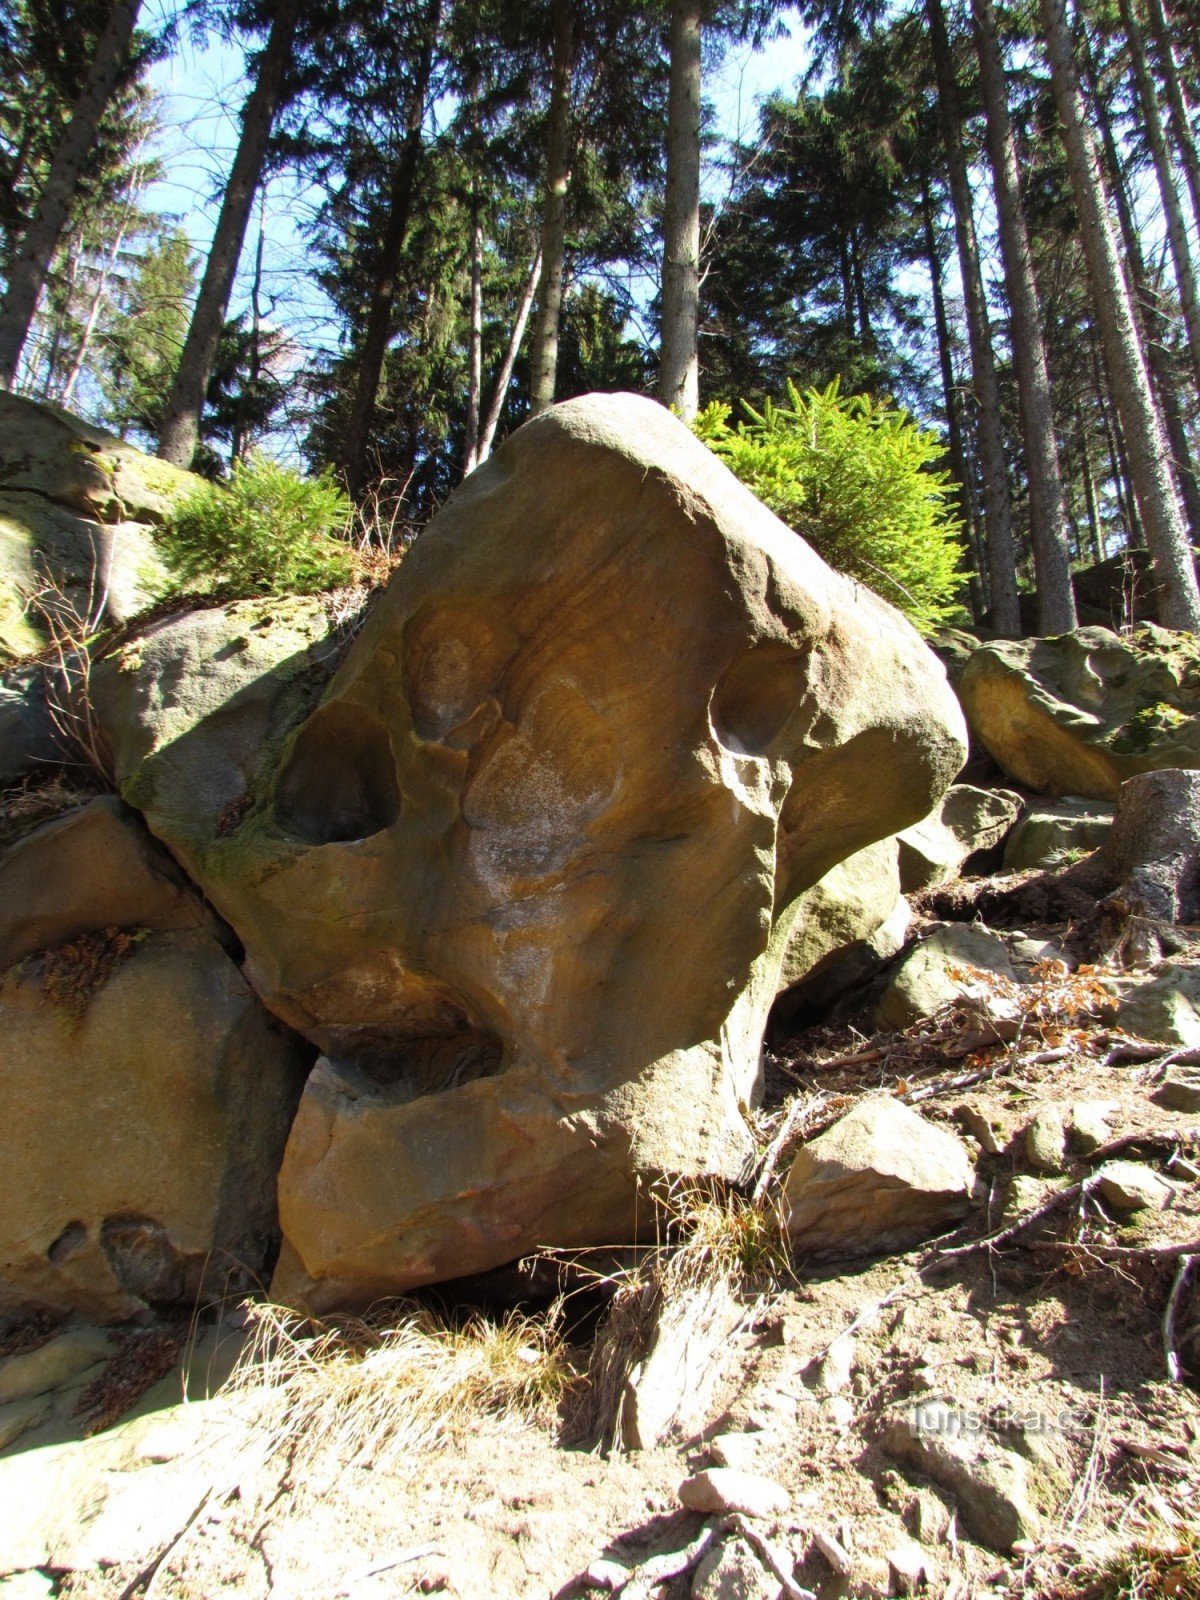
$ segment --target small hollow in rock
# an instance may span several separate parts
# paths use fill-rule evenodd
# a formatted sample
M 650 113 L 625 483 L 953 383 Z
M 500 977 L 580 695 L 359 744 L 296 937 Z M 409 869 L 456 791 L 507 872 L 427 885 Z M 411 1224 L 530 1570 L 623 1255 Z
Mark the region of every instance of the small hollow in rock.
M 276 816 L 282 826 L 312 844 L 348 842 L 368 837 L 391 826 L 399 818 L 400 798 L 387 728 L 371 711 L 341 701 L 319 709 L 300 730 L 280 777 L 276 800 Z

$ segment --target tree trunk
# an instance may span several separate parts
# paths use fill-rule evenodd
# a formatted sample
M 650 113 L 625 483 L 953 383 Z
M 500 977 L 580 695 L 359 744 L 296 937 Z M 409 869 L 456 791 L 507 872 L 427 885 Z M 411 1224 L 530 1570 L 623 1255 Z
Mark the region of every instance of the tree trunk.
M 1200 157 L 1194 132 L 1193 112 L 1186 97 L 1174 53 L 1169 18 L 1162 0 L 1148 0 L 1148 9 L 1158 65 L 1163 79 L 1170 116 L 1172 135 L 1186 179 L 1195 222 L 1200 227 Z
M 254 198 L 261 179 L 272 125 L 282 96 L 286 71 L 291 59 L 300 0 L 277 0 L 266 45 L 261 56 L 255 83 L 243 109 L 240 136 L 195 305 L 164 412 L 164 420 L 157 447 L 158 456 L 182 468 L 190 467 L 200 435 L 200 421 L 205 395 L 225 321 Z
M 970 545 L 976 568 L 970 579 L 972 609 L 977 622 L 986 610 L 980 579 L 974 512 L 974 503 L 964 450 L 953 364 L 949 324 L 945 306 L 941 265 L 934 225 L 933 209 L 927 177 L 921 173 L 920 190 L 925 248 L 929 275 L 947 424 L 948 453 L 951 473 L 958 487 L 959 515 Z
M 1054 98 L 1059 117 L 1069 177 L 1078 213 L 1094 308 L 1109 365 L 1115 403 L 1124 435 L 1138 510 L 1156 574 L 1163 586 L 1162 618 L 1167 627 L 1200 629 L 1200 587 L 1170 469 L 1168 446 L 1152 391 L 1130 298 L 1109 221 L 1108 204 L 1076 74 L 1071 31 L 1063 0 L 1040 0 Z
M 470 230 L 470 284 L 468 350 L 468 387 L 463 466 L 464 477 L 476 466 L 479 440 L 482 379 L 482 334 L 483 328 L 482 299 L 483 231 L 481 201 L 478 178 L 473 174 L 471 184 Z
M 43 285 L 73 205 L 82 168 L 96 141 L 99 126 L 125 68 L 140 0 L 115 0 L 106 25 L 98 41 L 85 84 L 73 106 L 71 116 L 57 144 L 36 209 L 13 260 L 3 301 L 0 305 L 0 388 L 11 388 Z
M 672 0 L 670 28 L 670 60 L 662 285 L 662 329 L 658 397 L 664 405 L 675 408 L 687 422 L 697 415 L 699 404 L 698 378 L 700 213 L 700 149 L 702 0 Z
M 940 123 L 946 152 L 949 184 L 969 338 L 973 384 L 977 408 L 977 437 L 982 478 L 992 623 L 999 635 L 1017 637 L 1021 630 L 1016 578 L 1016 564 L 999 395 L 975 232 L 971 193 L 963 145 L 958 85 L 941 0 L 925 0 L 937 82 Z
M 1011 339 L 1028 479 L 1030 530 L 1037 592 L 1039 633 L 1052 635 L 1072 631 L 1077 625 L 1065 524 L 1065 508 L 1041 312 L 1028 233 L 1023 212 L 1003 61 L 992 0 L 972 0 L 989 157 L 993 176 L 1000 248 L 1011 317 Z
M 1081 411 L 1076 408 L 1076 424 L 1079 434 L 1081 471 L 1087 517 L 1093 551 L 1093 559 L 1097 564 L 1103 562 L 1106 554 L 1094 482 L 1086 429 Z
M 1087 39 L 1082 39 L 1082 58 L 1086 74 L 1093 117 L 1100 133 L 1105 172 L 1112 194 L 1148 363 L 1171 450 L 1176 480 L 1194 543 L 1200 537 L 1200 492 L 1188 438 L 1174 356 L 1170 346 L 1170 323 L 1157 288 L 1151 282 L 1133 213 L 1122 163 L 1100 87 L 1099 77 Z
M 571 95 L 574 55 L 574 0 L 554 0 L 554 33 L 551 94 L 547 134 L 546 169 L 541 248 L 541 273 L 531 361 L 531 415 L 536 416 L 554 403 L 562 303 L 567 191 L 570 183 L 572 146 Z
M 261 371 L 261 331 L 262 327 L 261 300 L 265 244 L 265 215 L 260 194 L 259 223 L 251 295 L 251 312 L 252 318 L 249 368 L 246 382 L 240 394 L 231 439 L 231 464 L 245 458 L 247 443 L 247 403 L 257 396 Z
M 1155 171 L 1186 334 L 1186 341 L 1194 380 L 1200 393 L 1200 301 L 1197 296 L 1196 278 L 1180 196 L 1175 185 L 1175 178 L 1157 98 L 1157 89 L 1151 77 L 1139 24 L 1129 0 L 1120 0 L 1120 13 L 1129 46 L 1136 96 Z
M 480 465 L 489 457 L 507 394 L 516 357 L 519 351 L 541 273 L 541 250 L 538 246 L 522 298 L 519 305 L 508 345 L 496 378 L 486 416 L 484 420 L 476 453 L 475 465 Z

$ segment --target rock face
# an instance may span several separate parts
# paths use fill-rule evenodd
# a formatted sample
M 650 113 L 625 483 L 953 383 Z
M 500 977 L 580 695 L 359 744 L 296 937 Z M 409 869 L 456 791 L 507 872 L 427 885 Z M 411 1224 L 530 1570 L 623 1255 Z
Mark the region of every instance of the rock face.
M 126 621 L 169 589 L 169 574 L 155 548 L 151 529 L 197 480 L 191 475 L 146 455 L 62 410 L 0 393 L 0 665 L 41 648 L 46 643 L 45 614 L 58 608 L 79 621 Z M 49 600 L 37 597 L 48 577 L 60 592 Z
M 1164 768 L 1200 768 L 1200 653 L 1191 635 L 1174 633 L 1146 624 L 1128 639 L 1096 626 L 1058 637 L 992 642 L 974 652 L 962 674 L 958 689 L 972 732 L 1011 777 L 1040 792 L 1113 801 L 1121 783 L 1132 775 Z
M 803 893 L 842 859 L 917 820 L 935 804 L 963 758 L 964 726 L 940 665 L 895 611 L 829 570 L 661 407 L 630 396 L 593 396 L 557 407 L 521 430 L 463 486 L 406 558 L 315 711 L 302 706 L 313 639 L 243 683 L 227 676 L 254 643 L 254 628 L 217 621 L 194 648 L 164 626 L 130 648 L 96 686 L 126 794 L 239 934 L 252 982 L 271 1008 L 326 1051 L 303 1097 L 279 1184 L 286 1243 L 274 1291 L 317 1308 L 355 1302 L 502 1263 L 537 1245 L 610 1241 L 633 1233 L 638 1186 L 662 1173 L 740 1173 L 751 1147 L 743 1110 L 757 1094 L 761 1032 Z
M 956 877 L 972 856 L 991 850 L 1002 842 L 1020 814 L 1020 796 L 1004 791 L 980 789 L 970 785 L 953 785 L 930 816 L 900 834 L 898 841 L 901 886 L 906 894 L 945 883 Z
M 0 1308 L 32 1302 L 105 1320 L 121 1319 L 151 1306 L 187 1305 L 226 1286 L 248 1285 L 268 1265 L 277 1234 L 274 1186 L 286 1134 L 311 1052 L 266 1013 L 217 938 L 218 926 L 166 856 L 112 798 L 104 797 L 24 837 L 0 859 L 0 1022 L 6 1043 L 0 1062 L 0 1120 L 5 1128 L 0 1175 L 6 1201 L 0 1221 Z
M 779 987 L 782 993 L 801 983 L 811 987 L 834 966 L 856 966 L 856 953 L 866 957 L 866 947 L 903 907 L 903 923 L 907 927 L 907 906 L 901 897 L 897 841 L 890 837 L 862 849 L 835 866 L 801 896 L 780 971 Z M 885 953 L 894 954 L 899 945 Z
M 1017 871 L 1060 866 L 1075 853 L 1086 854 L 1102 845 L 1110 833 L 1115 807 L 1102 802 L 1067 796 L 1054 801 L 1034 801 L 1027 806 L 1005 844 L 1003 863 L 1006 870 Z
M 1200 963 L 1172 961 L 1166 963 L 1147 978 L 1118 979 L 1114 985 L 1118 997 L 1114 1007 L 1115 1017 L 1124 1031 L 1148 1040 L 1189 1048 L 1200 1046 Z
M 897 1100 L 884 1096 L 866 1099 L 824 1133 L 801 1148 L 789 1172 L 784 1191 L 784 1216 L 792 1248 L 799 1253 L 851 1255 L 905 1248 L 951 1226 L 965 1214 L 972 1190 L 973 1170 L 965 1144 L 954 1135 L 930 1123 Z

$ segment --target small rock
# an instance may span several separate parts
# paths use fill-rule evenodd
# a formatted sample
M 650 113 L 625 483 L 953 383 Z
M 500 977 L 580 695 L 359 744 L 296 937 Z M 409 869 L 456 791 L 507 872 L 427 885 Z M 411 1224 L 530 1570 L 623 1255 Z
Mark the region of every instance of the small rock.
M 853 1558 L 840 1542 L 832 1536 L 818 1529 L 813 1531 L 813 1543 L 825 1561 L 838 1576 L 849 1578 L 854 1568 Z
M 775 1481 L 762 1475 L 725 1468 L 707 1468 L 684 1480 L 677 1494 L 684 1508 L 705 1514 L 739 1512 L 752 1517 L 771 1517 L 787 1511 L 790 1501 L 786 1490 Z
M 832 1396 L 822 1406 L 822 1416 L 832 1426 L 842 1431 L 848 1430 L 854 1423 L 856 1414 L 853 1404 L 845 1396 Z
M 909 1377 L 909 1387 L 912 1392 L 931 1392 L 938 1386 L 938 1376 L 937 1369 L 929 1365 L 922 1365 L 913 1369 Z
M 1035 1209 L 1049 1198 L 1055 1186 L 1049 1182 L 1023 1174 L 1014 1174 L 1007 1186 L 1001 1211 L 1001 1220 L 1006 1223 L 1014 1221 Z
M 1099 847 L 1110 833 L 1115 808 L 1108 803 L 1069 796 L 1053 800 L 1032 800 L 1006 842 L 1003 865 L 1006 871 L 1019 871 L 1060 865 L 1067 859 L 1084 855 Z
M 1149 1168 L 1139 1163 L 1126 1161 L 1113 1161 L 1104 1164 L 1097 1174 L 1099 1192 L 1103 1200 L 1116 1210 L 1133 1211 L 1144 1209 L 1163 1210 L 1174 1196 L 1171 1186 Z
M 1025 1131 L 1024 1148 L 1026 1159 L 1035 1172 L 1052 1175 L 1062 1172 L 1066 1162 L 1067 1138 L 1066 1126 L 1061 1110 L 1055 1106 L 1045 1106 L 1037 1113 Z
M 612 1558 L 601 1557 L 593 1561 L 582 1575 L 580 1580 L 585 1587 L 609 1592 L 628 1582 L 631 1568 Z
M 758 1463 L 759 1453 L 765 1442 L 771 1441 L 771 1436 L 762 1433 L 726 1432 L 715 1435 L 709 1442 L 709 1450 L 717 1466 L 744 1472 L 753 1472 Z
M 115 1349 L 107 1334 L 97 1329 L 79 1328 L 65 1331 L 38 1348 L 10 1356 L 0 1363 L 0 1403 L 16 1399 L 36 1396 L 63 1387 L 92 1367 L 111 1358 Z
M 1118 1108 L 1115 1101 L 1083 1101 L 1072 1106 L 1070 1114 L 1070 1145 L 1076 1152 L 1086 1155 L 1101 1147 L 1111 1136 L 1110 1118 Z
M 880 1028 L 902 1029 L 926 1017 L 932 1017 L 945 1006 L 971 997 L 985 1003 L 994 997 L 994 979 L 998 977 L 1013 984 L 1017 978 L 1006 943 L 991 932 L 960 923 L 941 926 L 908 953 L 896 969 L 878 1002 L 876 1020 Z M 1004 1031 L 997 1013 L 997 1037 Z
M 754 1552 L 742 1541 L 734 1540 L 722 1543 L 706 1553 L 697 1567 L 691 1591 L 694 1600 L 773 1600 L 778 1592 L 778 1584 L 769 1578 Z
M 855 1341 L 852 1336 L 844 1335 L 834 1340 L 822 1359 L 816 1365 L 812 1383 L 817 1392 L 833 1395 L 846 1388 L 850 1381 L 853 1369 L 856 1349 Z
M 1118 997 L 1114 1008 L 1108 1008 L 1125 1031 L 1149 1040 L 1186 1048 L 1200 1047 L 1200 962 L 1169 961 L 1159 966 L 1148 979 L 1121 978 L 1110 983 Z
M 53 1408 L 51 1398 L 39 1395 L 20 1398 L 0 1405 L 0 1450 L 4 1450 L 25 1434 L 40 1426 L 49 1419 Z
M 854 1600 L 880 1600 L 891 1595 L 892 1587 L 892 1578 L 889 1564 L 883 1557 L 871 1554 L 856 1555 L 855 1573 L 848 1590 Z
M 45 1600 L 56 1593 L 57 1586 L 55 1579 L 38 1570 L 27 1570 L 0 1576 L 0 1600 Z
M 932 1581 L 933 1573 L 929 1559 L 923 1550 L 912 1539 L 899 1542 L 888 1551 L 887 1558 L 894 1593 L 901 1595 L 914 1595 L 921 1587 Z
M 1200 1076 L 1171 1072 L 1151 1097 L 1154 1101 L 1165 1108 L 1189 1114 L 1200 1113 Z
M 948 1402 L 927 1400 L 893 1423 L 885 1435 L 884 1447 L 894 1458 L 920 1472 L 955 1496 L 966 1530 L 983 1543 L 999 1551 L 1009 1551 L 1018 1540 L 1038 1537 L 1042 1521 L 1033 1499 L 1030 1480 L 1031 1464 L 1014 1452 L 1003 1448 L 984 1428 L 973 1426 L 971 1419 Z
M 935 1491 L 929 1488 L 921 1487 L 916 1490 L 904 1514 L 904 1520 L 914 1538 L 921 1544 L 930 1545 L 942 1542 L 950 1525 L 952 1513 Z
M 990 1155 L 1000 1155 L 1007 1142 L 1007 1131 L 999 1118 L 993 1113 L 972 1102 L 964 1102 L 954 1109 L 953 1117 L 969 1136 L 975 1139 L 983 1153 Z
M 784 1191 L 784 1217 L 791 1245 L 796 1252 L 852 1255 L 906 1248 L 954 1224 L 968 1209 L 974 1174 L 966 1147 L 955 1135 L 933 1124 L 891 1096 L 867 1096 L 838 1122 L 800 1149 L 789 1172 Z

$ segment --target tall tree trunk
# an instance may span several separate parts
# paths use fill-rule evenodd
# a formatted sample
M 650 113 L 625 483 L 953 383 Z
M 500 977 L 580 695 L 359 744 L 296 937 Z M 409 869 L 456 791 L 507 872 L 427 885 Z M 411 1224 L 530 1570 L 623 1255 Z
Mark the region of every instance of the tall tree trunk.
M 1108 204 L 1076 74 L 1071 29 L 1063 0 L 1040 0 L 1054 98 L 1059 117 L 1069 177 L 1078 213 L 1094 308 L 1109 365 L 1115 402 L 1125 440 L 1139 513 L 1155 571 L 1163 587 L 1162 619 L 1167 626 L 1194 630 L 1200 627 L 1200 596 L 1193 559 L 1170 468 L 1168 446 L 1152 390 L 1131 301 L 1109 222 Z
M 974 501 L 963 444 L 949 326 L 944 297 L 941 262 L 934 225 L 933 209 L 927 176 L 921 173 L 920 187 L 924 240 L 930 283 L 946 419 L 948 451 L 951 474 L 957 484 L 960 519 L 968 538 L 975 568 L 970 579 L 972 609 L 976 620 L 981 621 L 985 606 L 981 583 Z
M 1105 550 L 1086 430 L 1081 411 L 1076 406 L 1076 424 L 1079 438 L 1081 474 L 1084 493 L 1086 512 L 1095 562 L 1100 564 L 1105 558 Z
M 571 97 L 575 42 L 574 0 L 554 0 L 553 19 L 554 26 L 551 93 L 548 122 L 541 248 L 541 273 L 531 359 L 531 415 L 536 416 L 554 403 L 562 303 L 567 191 L 570 183 L 572 150 Z
M 70 316 L 77 286 L 81 259 L 81 250 L 67 251 L 69 262 L 61 313 L 54 318 L 49 346 L 45 356 L 45 370 L 41 388 L 40 399 L 44 402 L 51 398 L 60 357 L 65 343 L 67 321 Z
M 358 357 L 355 384 L 346 431 L 343 467 L 350 494 L 357 499 L 366 487 L 369 439 L 390 335 L 397 292 L 397 278 L 409 226 L 416 175 L 420 158 L 426 102 L 441 18 L 441 0 L 429 0 L 405 120 L 405 137 L 391 172 L 386 220 L 368 312 Z
M 1134 217 L 1123 166 L 1087 37 L 1081 40 L 1081 51 L 1094 121 L 1100 133 L 1105 174 L 1115 207 L 1124 252 L 1150 372 L 1170 446 L 1176 479 L 1193 541 L 1200 539 L 1200 490 L 1191 453 L 1174 354 L 1170 347 L 1171 326 L 1157 287 L 1150 281 L 1139 232 Z
M 474 465 L 480 465 L 489 457 L 507 394 L 516 357 L 520 348 L 541 273 L 541 252 L 539 244 L 515 318 L 508 345 L 495 380 L 491 398 L 482 427 Z
M 285 76 L 292 54 L 300 0 L 277 0 L 255 82 L 242 111 L 240 136 L 194 308 L 166 405 L 157 447 L 157 456 L 183 468 L 190 467 L 200 435 L 200 421 L 205 395 L 225 321 L 254 198 L 261 179 L 272 125 L 282 96 Z
M 69 216 L 83 166 L 96 141 L 100 124 L 126 65 L 140 0 L 115 0 L 96 48 L 84 85 L 72 108 L 71 116 L 57 144 L 36 208 L 9 270 L 7 290 L 0 305 L 0 388 L 11 388 L 42 288 Z
M 470 276 L 468 354 L 468 387 L 463 466 L 464 475 L 469 474 L 476 464 L 479 440 L 482 381 L 482 334 L 483 330 L 482 299 L 483 236 L 482 211 L 478 177 L 473 173 L 471 183 L 470 228 Z
M 670 59 L 662 285 L 662 326 L 658 397 L 664 405 L 676 408 L 685 421 L 694 418 L 699 408 L 700 156 L 702 0 L 671 0 Z
M 239 396 L 231 439 L 231 463 L 244 459 L 247 445 L 247 418 L 248 402 L 257 396 L 261 372 L 261 331 L 262 327 L 261 300 L 265 246 L 265 210 L 260 192 L 260 203 L 257 240 L 251 294 L 251 313 L 252 317 L 249 368 L 246 382 Z
M 106 260 L 95 285 L 84 326 L 60 399 L 60 405 L 69 408 L 90 349 L 104 297 L 124 243 L 127 228 L 135 213 L 141 193 L 140 184 L 134 191 L 126 207 Z
M 973 386 L 977 409 L 977 439 L 982 478 L 992 623 L 998 634 L 1015 637 L 1021 632 L 1008 480 L 998 388 L 975 232 L 971 192 L 963 144 L 959 89 L 941 0 L 925 0 L 938 90 L 939 115 L 947 160 L 947 169 L 968 330 Z
M 1127 544 L 1131 547 L 1142 543 L 1140 526 L 1130 488 L 1124 452 L 1112 414 L 1109 399 L 1110 387 L 1097 342 L 1094 326 L 1089 326 L 1088 335 L 1094 394 L 1105 440 L 1109 467 L 1109 479 L 1112 483 L 1120 514 L 1125 527 Z
M 1158 66 L 1165 86 L 1173 139 L 1186 178 L 1195 222 L 1200 227 L 1200 156 L 1194 131 L 1192 108 L 1189 104 L 1175 57 L 1169 18 L 1163 0 L 1148 0 L 1148 10 Z
M 1023 211 L 1003 61 L 992 0 L 972 0 L 989 157 L 993 175 L 1001 255 L 1011 316 L 1011 338 L 1028 481 L 1030 529 L 1037 592 L 1039 633 L 1054 634 L 1072 631 L 1077 625 L 1065 524 L 1065 504 L 1057 446 L 1047 358 L 1031 249 Z

